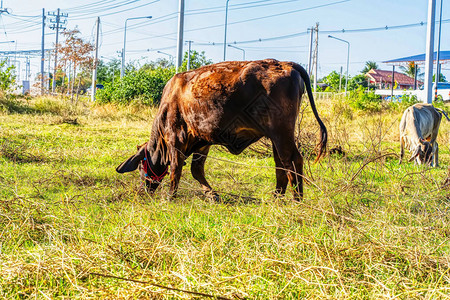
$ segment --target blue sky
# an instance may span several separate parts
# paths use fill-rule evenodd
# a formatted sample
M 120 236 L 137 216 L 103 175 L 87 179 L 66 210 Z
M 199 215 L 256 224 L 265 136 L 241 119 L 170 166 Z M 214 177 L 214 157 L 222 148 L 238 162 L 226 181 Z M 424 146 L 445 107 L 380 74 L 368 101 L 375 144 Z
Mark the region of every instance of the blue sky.
M 346 44 L 326 37 L 329 30 L 337 37 L 350 42 L 350 75 L 357 75 L 368 60 L 377 61 L 382 69 L 392 69 L 380 62 L 390 59 L 418 54 L 425 52 L 426 25 L 395 29 L 388 28 L 394 26 L 426 22 L 428 1 L 424 0 L 371 1 L 365 0 L 229 0 L 228 41 L 245 50 L 247 60 L 270 58 L 293 61 L 307 64 L 309 36 L 303 33 L 319 21 L 319 78 L 343 66 L 345 71 L 347 48 Z M 86 40 L 93 40 L 94 23 L 97 16 L 101 17 L 102 31 L 100 55 L 109 58 L 117 57 L 123 43 L 123 29 L 126 18 L 152 15 L 152 20 L 128 20 L 127 39 L 127 59 L 138 60 L 142 65 L 145 61 L 168 56 L 155 52 L 159 50 L 175 56 L 176 42 L 178 0 L 70 0 L 3 0 L 3 6 L 11 9 L 13 15 L 2 14 L 0 41 L 15 40 L 16 44 L 0 44 L 2 50 L 40 49 L 41 29 L 39 23 L 42 10 L 53 11 L 59 8 L 69 14 L 67 28 L 78 26 Z M 186 0 L 185 34 L 184 39 L 193 41 L 192 49 L 205 52 L 207 57 L 216 62 L 221 61 L 223 56 L 223 46 L 216 43 L 223 43 L 225 10 L 225 0 L 212 0 L 208 1 Z M 450 21 L 442 24 L 441 50 L 450 50 Z M 227 47 L 227 60 L 242 60 L 242 51 Z M 51 48 L 55 39 L 54 31 L 46 28 L 46 47 Z M 450 1 L 444 0 L 443 20 L 450 19 Z M 350 30 L 376 28 L 388 26 L 387 30 L 351 32 L 341 32 Z M 33 74 L 38 73 L 39 58 L 31 60 Z M 292 34 L 299 34 L 290 38 L 280 38 L 265 42 L 265 39 L 285 36 Z M 449 78 L 450 63 L 444 66 L 444 74 Z M 262 39 L 262 42 L 241 43 L 245 41 Z

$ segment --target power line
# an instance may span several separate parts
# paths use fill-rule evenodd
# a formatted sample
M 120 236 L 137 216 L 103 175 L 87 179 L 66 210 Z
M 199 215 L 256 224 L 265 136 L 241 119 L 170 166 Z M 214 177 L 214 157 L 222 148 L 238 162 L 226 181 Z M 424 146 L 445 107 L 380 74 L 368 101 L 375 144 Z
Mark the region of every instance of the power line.
M 94 2 L 85 5 L 79 6 L 74 7 L 65 9 L 66 11 L 70 13 L 74 13 L 78 10 L 84 10 L 88 8 L 94 7 L 100 4 L 108 4 L 116 1 L 114 0 L 102 0 Z
M 306 11 L 329 6 L 335 5 L 351 1 L 352 0 L 339 0 L 341 1 L 337 1 L 325 4 L 310 7 L 296 10 L 292 10 L 280 13 L 263 16 L 239 21 L 232 22 L 228 23 L 228 25 L 239 24 L 258 20 L 275 17 Z M 189 32 L 207 29 L 215 28 L 219 27 L 223 27 L 223 24 L 217 24 L 219 25 L 214 25 L 203 27 L 187 30 L 184 32 Z
M 288 0 L 258 5 L 254 5 L 242 7 L 244 5 L 267 2 L 271 0 L 260 0 L 262 1 L 257 1 L 231 5 L 230 6 L 229 10 L 233 10 L 246 9 L 256 7 L 260 7 L 265 6 L 282 4 L 301 1 L 302 0 Z M 194 15 L 212 13 L 219 12 L 223 12 L 223 6 L 216 6 L 218 7 L 199 9 L 187 10 L 185 15 Z M 176 19 L 177 17 L 177 11 L 154 19 L 147 24 L 151 25 Z M 111 34 L 122 31 L 122 28 L 118 29 L 107 31 L 103 34 Z M 144 22 L 140 22 L 129 27 L 131 29 L 138 28 Z M 223 25 L 216 25 L 213 27 L 219 27 Z M 162 35 L 157 37 L 163 37 Z
M 144 21 L 133 24 L 127 27 L 127 30 L 135 29 L 140 27 L 144 24 L 149 26 L 152 25 L 176 18 L 176 13 L 172 13 L 167 15 L 156 18 L 149 21 Z M 109 23 L 110 24 L 119 28 L 115 29 L 114 29 L 107 31 L 104 32 L 104 35 L 108 35 L 120 32 L 122 32 L 124 27 Z M 175 15 L 175 17 L 166 19 L 161 19 L 171 15 Z M 149 33 L 144 33 L 147 34 Z
M 257 1 L 238 4 L 230 5 L 228 10 L 231 11 L 251 8 L 269 6 L 274 5 L 283 4 L 302 1 L 303 0 L 287 0 L 276 2 L 272 2 L 264 4 L 254 5 L 256 3 L 268 2 L 270 0 L 263 0 L 261 1 Z M 225 6 L 217 6 L 217 7 L 193 10 L 188 10 L 187 16 L 188 15 L 206 14 L 210 13 L 223 12 Z
M 254 18 L 242 20 L 229 23 L 229 25 L 243 23 L 262 19 L 274 17 L 300 12 L 324 7 L 344 3 L 352 0 L 341 0 L 325 4 L 310 7 L 296 10 L 292 11 L 288 11 L 281 13 L 275 14 Z M 191 32 L 220 27 L 223 27 L 223 24 L 217 24 L 219 25 L 214 25 L 203 27 L 186 30 L 183 32 Z M 163 38 L 168 36 L 172 36 L 176 34 L 176 32 L 171 32 L 173 33 L 152 36 L 149 38 Z M 143 40 L 148 38 L 143 38 L 127 41 L 131 42 Z M 223 43 L 212 43 L 214 45 L 223 45 Z M 210 43 L 203 43 L 203 45 L 207 45 L 212 44 Z M 108 45 L 112 45 L 112 43 Z M 200 43 L 195 43 L 198 44 Z
M 155 3 L 161 1 L 159 0 L 156 0 L 140 5 L 125 9 L 119 11 L 101 14 L 98 15 L 98 17 L 103 17 L 112 15 L 124 12 L 129 12 L 129 11 L 144 7 Z M 92 16 L 93 12 L 89 12 L 87 13 L 81 14 L 77 17 L 73 18 L 73 20 L 80 20 L 88 18 L 92 18 Z M 127 5 L 131 3 L 134 3 L 141 0 L 134 0 L 129 3 L 121 5 L 114 6 L 104 10 L 99 10 L 102 11 L 109 10 Z M 85 16 L 91 16 L 89 17 L 83 17 Z
M 84 6 L 76 9 L 67 9 L 66 11 L 70 12 L 71 14 L 78 15 L 82 15 L 91 13 L 95 13 L 101 11 L 109 10 L 135 3 L 140 1 L 142 0 L 124 0 L 120 2 L 113 1 L 109 0 L 110 1 L 102 1 L 101 3 L 94 5 L 89 6 L 89 5 Z
M 12 14 L 7 15 L 7 16 L 17 20 L 21 20 L 19 22 L 11 23 L 9 24 L 16 24 L 22 22 L 39 23 L 39 21 L 35 21 L 40 17 L 38 16 L 19 16 Z M 27 18 L 29 19 L 24 19 Z
M 400 25 L 392 26 L 376 27 L 370 28 L 348 29 L 335 30 L 321 31 L 320 34 L 345 33 L 356 33 L 367 32 L 382 31 L 402 29 L 411 28 L 426 25 L 426 22 L 418 22 L 420 23 L 415 23 Z M 233 44 L 241 44 L 271 41 L 285 39 L 301 36 L 307 35 L 308 34 L 307 30 L 302 32 L 294 33 L 291 34 L 272 37 L 240 41 L 233 42 Z M 213 46 L 218 45 L 224 45 L 220 42 L 217 43 L 213 42 L 208 43 L 196 43 L 199 45 L 209 45 Z M 450 19 L 442 20 L 442 23 L 449 23 Z

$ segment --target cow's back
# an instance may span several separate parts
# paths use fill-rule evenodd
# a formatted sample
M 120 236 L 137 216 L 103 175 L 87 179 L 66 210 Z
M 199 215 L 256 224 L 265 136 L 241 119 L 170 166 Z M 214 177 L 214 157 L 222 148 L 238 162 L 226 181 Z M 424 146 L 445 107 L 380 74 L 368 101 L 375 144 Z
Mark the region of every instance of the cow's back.
M 224 62 L 175 75 L 166 86 L 160 108 L 172 106 L 179 110 L 180 116 L 186 123 L 188 133 L 214 143 L 221 143 L 228 139 L 243 140 L 236 143 L 250 143 L 267 134 L 275 120 L 281 118 L 286 122 L 294 124 L 298 109 L 300 97 L 304 88 L 298 72 L 293 70 L 292 64 L 269 59 L 255 62 Z

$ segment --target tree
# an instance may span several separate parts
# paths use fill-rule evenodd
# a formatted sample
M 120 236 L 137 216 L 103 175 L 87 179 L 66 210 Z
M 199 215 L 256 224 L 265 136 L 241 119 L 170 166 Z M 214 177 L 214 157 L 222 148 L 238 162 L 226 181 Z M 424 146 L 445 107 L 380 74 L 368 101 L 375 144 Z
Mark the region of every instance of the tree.
M 378 66 L 376 62 L 374 61 L 366 61 L 364 69 L 360 72 L 363 74 L 367 74 L 366 73 L 373 69 L 378 69 Z
M 420 68 L 413 62 L 409 62 L 407 66 L 400 66 L 400 70 L 406 75 L 412 78 L 414 78 L 417 70 L 417 77 L 418 79 L 423 77 L 424 75 L 424 73 L 420 73 Z
M 339 88 L 340 74 L 335 71 L 332 71 L 331 73 L 326 76 L 322 81 L 330 86 L 331 86 L 334 91 L 339 91 Z M 344 75 L 343 74 L 341 81 L 341 88 L 343 89 L 345 86 L 346 79 Z
M 164 58 L 159 58 L 155 61 L 152 61 L 145 64 L 140 68 L 143 69 L 147 69 L 154 70 L 160 68 L 168 69 L 173 68 L 175 67 L 173 62 L 171 60 Z
M 88 42 L 86 42 L 78 36 L 81 32 L 76 28 L 72 30 L 67 30 L 63 32 L 65 39 L 64 43 L 58 48 L 58 52 L 61 54 L 61 58 L 59 68 L 71 66 L 72 78 L 70 90 L 71 98 L 73 101 L 74 84 L 77 79 L 77 98 L 78 96 L 81 84 L 85 87 L 91 84 L 89 75 L 93 62 L 92 50 L 94 50 L 94 46 Z
M 0 61 L 0 90 L 4 92 L 5 91 L 9 91 L 15 84 L 16 80 L 16 76 L 14 71 L 15 67 L 16 66 L 12 66 L 6 67 L 6 65 L 7 59 Z
M 440 72 L 439 81 L 440 82 L 447 82 L 446 77 L 441 73 Z M 436 74 L 433 74 L 433 78 L 432 81 L 435 82 Z
M 360 74 L 353 77 L 349 80 L 348 89 L 349 90 L 355 90 L 359 88 L 360 87 L 366 88 L 368 87 L 368 83 L 367 78 L 364 74 Z
M 214 62 L 211 60 L 206 58 L 205 52 L 203 50 L 200 54 L 197 50 L 192 50 L 190 56 L 190 69 L 195 69 L 200 67 L 206 65 L 212 64 Z M 187 69 L 188 56 L 188 52 L 185 52 L 184 55 L 181 68 L 182 71 L 186 71 Z
M 111 60 L 106 63 L 103 60 L 99 60 L 97 66 L 97 80 L 99 84 L 103 84 L 103 85 L 107 83 L 112 82 L 117 79 L 120 75 L 120 71 L 121 61 L 116 58 Z

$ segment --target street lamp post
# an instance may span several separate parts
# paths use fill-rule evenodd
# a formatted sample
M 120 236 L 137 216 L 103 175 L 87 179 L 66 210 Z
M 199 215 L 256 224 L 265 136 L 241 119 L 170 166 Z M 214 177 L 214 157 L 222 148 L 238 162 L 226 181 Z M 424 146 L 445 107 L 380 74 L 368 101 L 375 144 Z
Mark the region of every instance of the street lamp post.
M 223 61 L 227 60 L 226 59 L 226 55 L 227 37 L 227 24 L 228 8 L 229 0 L 227 0 L 226 3 L 225 20 L 224 35 L 224 39 L 223 56 Z
M 349 59 L 350 43 L 348 41 L 329 35 L 328 34 L 328 38 L 332 38 L 338 40 L 342 42 L 347 43 L 347 49 L 348 47 L 347 56 L 347 71 L 345 89 L 345 95 L 347 95 L 348 80 L 349 74 Z
M 169 57 L 170 61 L 172 61 L 174 56 L 168 53 L 158 50 L 157 53 L 159 53 L 165 55 Z
M 243 53 L 243 59 L 245 62 L 245 50 L 243 49 L 230 44 L 228 44 L 228 46 L 234 48 L 238 50 L 241 50 Z
M 443 0 L 441 0 L 440 3 L 440 15 L 439 19 L 438 36 L 437 50 L 436 61 L 436 70 L 435 81 L 434 92 L 435 96 L 434 99 L 437 99 L 437 94 L 438 84 L 440 77 L 440 73 L 441 69 L 440 64 L 440 54 L 441 34 L 442 14 L 442 10 Z
M 125 22 L 124 35 L 124 42 L 122 52 L 122 60 L 120 77 L 122 78 L 124 76 L 125 62 L 125 57 L 126 41 L 126 37 L 127 21 L 129 20 L 142 19 L 146 18 L 151 20 L 152 16 L 142 16 L 144 17 L 139 17 L 127 18 Z
M 156 52 L 158 53 L 169 56 L 170 59 L 174 58 L 172 57 L 174 56 L 170 54 L 159 50 Z

